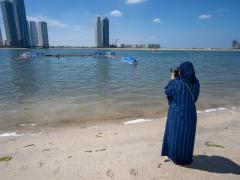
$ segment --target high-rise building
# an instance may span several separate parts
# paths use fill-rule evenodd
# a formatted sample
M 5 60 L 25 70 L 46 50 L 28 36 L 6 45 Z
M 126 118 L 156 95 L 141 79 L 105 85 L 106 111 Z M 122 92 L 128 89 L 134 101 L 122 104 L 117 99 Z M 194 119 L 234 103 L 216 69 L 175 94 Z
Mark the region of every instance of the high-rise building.
M 4 0 L 2 1 L 1 2 L 1 6 L 3 18 L 5 29 L 7 41 L 7 44 L 5 45 L 12 47 L 18 47 L 18 38 L 16 26 L 14 14 L 13 3 L 8 0 Z
M 103 46 L 104 48 L 108 48 L 109 46 L 109 20 L 106 16 L 102 21 L 102 27 L 103 41 Z
M 102 27 L 101 18 L 99 17 L 98 16 L 96 20 L 95 35 L 95 44 L 97 48 L 101 48 L 102 46 Z
M 38 46 L 39 41 L 38 38 L 38 34 L 37 25 L 35 21 L 30 21 L 29 24 L 29 34 L 31 46 L 34 47 Z
M 46 48 L 50 47 L 49 46 L 48 34 L 47 23 L 45 22 L 38 22 L 37 27 L 38 25 L 38 36 L 39 42 L 38 46 Z
M 0 28 L 0 47 L 3 47 L 3 40 L 1 30 Z
M 21 48 L 22 47 L 28 47 L 30 46 L 30 42 L 28 28 L 28 24 L 26 19 L 26 15 L 25 8 L 24 0 L 13 0 L 13 4 L 15 19 L 17 32 L 18 40 Z
M 233 40 L 232 44 L 232 48 L 235 49 L 240 49 L 240 42 L 236 40 Z

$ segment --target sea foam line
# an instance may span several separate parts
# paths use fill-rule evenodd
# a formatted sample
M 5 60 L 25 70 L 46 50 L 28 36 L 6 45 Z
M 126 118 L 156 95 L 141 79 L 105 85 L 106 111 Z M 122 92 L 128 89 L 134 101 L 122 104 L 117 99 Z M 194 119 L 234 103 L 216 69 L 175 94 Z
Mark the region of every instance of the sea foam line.
M 122 123 L 125 125 L 134 124 L 139 123 L 150 122 L 153 120 L 147 119 L 135 119 L 137 120 L 133 120 Z
M 12 132 L 10 133 L 6 133 L 0 134 L 0 137 L 17 137 L 25 135 L 23 134 L 17 134 L 17 132 Z
M 207 109 L 203 111 L 197 111 L 198 114 L 205 113 L 211 113 L 212 112 L 225 111 L 229 109 L 221 107 L 219 108 L 217 108 Z

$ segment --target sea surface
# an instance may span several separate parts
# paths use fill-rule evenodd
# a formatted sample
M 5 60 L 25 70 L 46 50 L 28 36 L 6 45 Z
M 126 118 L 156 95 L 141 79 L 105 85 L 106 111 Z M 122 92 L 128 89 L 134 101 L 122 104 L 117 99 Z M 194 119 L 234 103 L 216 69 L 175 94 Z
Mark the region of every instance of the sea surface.
M 230 51 L 141 51 L 127 50 L 115 51 L 118 57 L 127 56 L 134 56 L 140 63 L 136 66 L 124 63 L 117 59 L 67 57 L 58 59 L 47 57 L 28 60 L 14 60 L 13 58 L 26 51 L 43 52 L 46 54 L 87 53 L 93 53 L 97 50 L 85 49 L 60 49 L 20 50 L 0 49 L 0 132 L 22 128 L 27 126 L 46 127 L 58 124 L 77 123 L 82 124 L 92 122 L 161 118 L 166 116 L 167 108 L 167 102 L 164 93 L 164 88 L 170 77 L 170 68 L 178 66 L 181 62 L 190 61 L 194 64 L 197 76 L 201 84 L 201 92 L 197 106 L 199 111 L 216 108 L 231 108 L 240 106 L 240 52 Z

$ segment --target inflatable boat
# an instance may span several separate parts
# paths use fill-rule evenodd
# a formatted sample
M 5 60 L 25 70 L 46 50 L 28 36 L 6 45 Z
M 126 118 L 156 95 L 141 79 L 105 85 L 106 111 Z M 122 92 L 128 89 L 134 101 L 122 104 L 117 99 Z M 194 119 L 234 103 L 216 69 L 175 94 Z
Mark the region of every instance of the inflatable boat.
M 133 57 L 130 57 L 126 56 L 122 58 L 121 61 L 125 63 L 136 65 L 138 64 L 137 60 Z

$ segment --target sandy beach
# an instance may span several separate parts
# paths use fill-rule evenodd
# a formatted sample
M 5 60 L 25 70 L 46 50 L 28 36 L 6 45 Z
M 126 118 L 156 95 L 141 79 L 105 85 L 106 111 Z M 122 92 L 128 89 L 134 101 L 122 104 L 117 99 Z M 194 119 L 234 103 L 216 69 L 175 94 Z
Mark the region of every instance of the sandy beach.
M 38 179 L 43 180 L 48 179 L 65 179 L 69 180 L 90 179 L 162 179 L 213 179 L 220 180 L 240 178 L 240 142 L 238 137 L 240 136 L 240 125 L 239 123 L 240 111 L 237 109 L 233 110 L 224 110 L 216 112 L 200 113 L 198 117 L 198 124 L 194 154 L 194 161 L 191 165 L 185 166 L 179 166 L 175 165 L 171 162 L 165 162 L 163 157 L 160 156 L 163 135 L 166 119 L 157 119 L 147 122 L 128 124 L 122 122 L 97 125 L 84 128 L 78 126 L 52 129 L 46 129 L 36 134 L 27 134 L 17 137 L 4 137 L 0 138 L 0 157 L 9 156 L 13 158 L 9 161 L 4 161 L 0 162 L 0 179 L 5 180 L 27 180 Z

